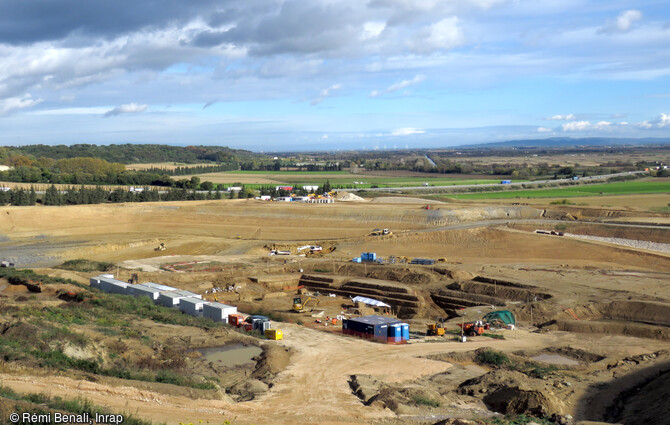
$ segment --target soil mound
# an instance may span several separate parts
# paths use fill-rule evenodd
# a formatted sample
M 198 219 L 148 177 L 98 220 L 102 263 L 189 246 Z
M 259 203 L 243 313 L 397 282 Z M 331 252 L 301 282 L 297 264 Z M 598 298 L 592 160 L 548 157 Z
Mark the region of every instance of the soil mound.
M 366 200 L 365 199 L 352 193 L 346 192 L 338 192 L 335 198 L 337 201 L 344 202 L 363 202 Z
M 464 382 L 459 389 L 459 393 L 475 396 L 482 396 L 485 404 L 494 411 L 505 414 L 524 414 L 542 417 L 550 417 L 554 415 L 562 415 L 565 408 L 564 404 L 558 396 L 545 388 L 542 382 L 536 382 L 521 372 L 502 370 L 495 370 L 480 377 Z
M 272 381 L 276 375 L 282 371 L 288 366 L 290 359 L 291 351 L 282 347 L 273 345 L 265 345 L 257 363 L 256 368 L 252 374 L 252 377 L 271 386 L 272 386 Z

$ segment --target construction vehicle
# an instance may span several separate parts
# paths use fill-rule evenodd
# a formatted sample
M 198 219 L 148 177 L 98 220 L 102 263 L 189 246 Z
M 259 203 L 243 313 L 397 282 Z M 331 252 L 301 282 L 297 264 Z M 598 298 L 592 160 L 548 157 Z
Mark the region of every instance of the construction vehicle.
M 444 319 L 442 318 L 437 318 L 435 322 L 427 324 L 427 335 L 430 336 L 445 336 Z
M 460 324 L 457 325 L 462 328 L 464 335 L 475 336 L 482 335 L 486 329 L 485 324 L 479 320 L 477 321 Z
M 228 320 L 228 324 L 235 327 L 240 327 L 244 322 L 244 318 L 242 315 L 238 314 L 229 314 L 227 320 Z
M 370 236 L 383 236 L 392 235 L 392 233 L 389 229 L 385 228 L 386 229 L 373 229 L 373 230 L 370 234 Z
M 293 306 L 292 310 L 299 313 L 307 311 L 308 305 L 310 303 L 314 304 L 311 307 L 310 312 L 314 310 L 319 304 L 321 300 L 314 298 L 308 298 L 303 302 L 301 297 L 294 297 L 293 302 Z
M 158 251 L 163 251 L 167 249 L 165 243 L 161 242 L 158 247 L 157 247 L 153 250 Z

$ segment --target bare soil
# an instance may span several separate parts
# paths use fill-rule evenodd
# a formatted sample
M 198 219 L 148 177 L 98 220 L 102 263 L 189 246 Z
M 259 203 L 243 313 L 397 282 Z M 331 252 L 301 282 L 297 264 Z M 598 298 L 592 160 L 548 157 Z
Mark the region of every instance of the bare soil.
M 239 424 L 300 423 L 340 424 L 361 423 L 431 423 L 452 416 L 488 421 L 495 412 L 525 413 L 548 418 L 569 415 L 577 419 L 614 420 L 631 425 L 639 417 L 647 423 L 666 411 L 652 389 L 667 382 L 665 350 L 670 349 L 670 286 L 670 255 L 592 241 L 535 234 L 533 229 L 563 226 L 570 232 L 668 243 L 667 227 L 604 226 L 612 220 L 665 222 L 667 215 L 628 208 L 593 208 L 586 206 L 440 204 L 433 210 L 422 209 L 422 199 L 411 203 L 380 202 L 297 205 L 241 200 L 56 207 L 0 207 L 0 255 L 17 257 L 19 266 L 45 266 L 37 271 L 86 284 L 93 274 L 49 268 L 65 260 L 79 258 L 115 262 L 120 280 L 139 272 L 141 282 L 152 281 L 202 293 L 214 287 L 235 289 L 214 294 L 219 301 L 235 305 L 246 313 L 262 311 L 284 321 L 276 324 L 285 333 L 282 341 L 263 341 L 264 353 L 247 369 L 221 370 L 193 357 L 186 362 L 196 376 L 218 376 L 222 391 L 185 389 L 172 385 L 68 374 L 60 376 L 47 369 L 20 367 L 8 360 L 0 365 L 2 383 L 20 392 L 40 392 L 69 397 L 82 396 L 119 411 L 131 411 L 144 418 L 167 423 L 234 420 Z M 395 314 L 410 322 L 413 335 L 409 345 L 385 345 L 341 335 L 341 323 L 327 323 L 324 318 L 347 314 L 356 309 L 349 297 L 362 295 L 387 301 Z M 512 310 L 517 317 L 517 330 L 490 330 L 505 339 L 478 336 L 461 343 L 447 337 L 423 337 L 427 324 L 439 317 L 448 317 L 447 330 L 454 332 L 462 321 L 479 319 L 493 308 Z M 237 333 L 203 331 L 141 319 L 135 324 L 147 337 L 165 344 L 183 344 L 190 348 L 220 345 L 237 338 Z M 513 368 L 497 368 L 474 362 L 473 351 L 485 346 L 505 353 L 518 364 L 529 364 L 535 356 L 554 353 L 576 360 L 579 366 L 560 365 L 544 379 Z M 19 306 L 42 307 L 58 304 L 56 287 L 32 298 L 19 287 L 0 282 L 0 301 Z M 78 324 L 73 329 L 99 339 L 89 356 L 108 351 L 113 337 L 99 336 L 93 327 Z M 321 300 L 313 312 L 291 313 L 292 298 L 299 294 Z M 364 252 L 375 252 L 385 260 L 394 255 L 396 264 L 354 264 L 350 260 Z M 137 340 L 127 348 L 128 356 L 141 357 L 153 350 Z M 297 248 L 308 244 L 324 246 L 324 253 L 301 256 Z M 410 258 L 443 259 L 431 266 L 406 264 Z M 368 236 L 373 228 L 390 228 L 394 234 L 387 237 Z M 267 256 L 272 248 L 291 250 L 289 256 Z M 646 402 L 653 405 L 645 416 L 637 416 Z M 611 418 L 605 416 L 614 403 L 619 407 Z M 167 251 L 154 251 L 159 242 L 167 243 Z M 187 262 L 194 267 L 165 268 Z M 641 392 L 627 391 L 641 385 Z

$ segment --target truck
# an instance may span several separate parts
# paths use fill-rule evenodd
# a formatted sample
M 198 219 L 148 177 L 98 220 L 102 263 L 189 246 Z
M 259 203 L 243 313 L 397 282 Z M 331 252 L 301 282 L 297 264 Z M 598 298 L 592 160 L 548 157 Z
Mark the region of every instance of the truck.
M 383 236 L 392 235 L 392 232 L 388 230 L 390 229 L 384 228 L 386 229 L 373 229 L 373 230 L 370 234 L 370 236 Z

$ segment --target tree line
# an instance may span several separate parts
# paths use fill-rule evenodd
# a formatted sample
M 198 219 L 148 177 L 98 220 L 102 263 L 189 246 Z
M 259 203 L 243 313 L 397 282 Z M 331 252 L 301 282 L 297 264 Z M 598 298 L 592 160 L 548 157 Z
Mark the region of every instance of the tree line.
M 217 172 L 234 171 L 239 170 L 240 166 L 237 162 L 234 161 L 230 162 L 213 165 L 179 166 L 171 169 L 162 167 L 151 167 L 144 170 L 145 172 L 150 173 L 163 175 L 176 176 L 195 174 L 215 173 Z
M 78 187 L 71 187 L 65 190 L 60 190 L 51 185 L 42 196 L 38 195 L 34 189 L 26 190 L 21 188 L 4 191 L 0 191 L 0 205 L 27 206 L 39 204 L 48 205 L 74 205 L 108 203 L 142 202 L 177 201 L 222 199 L 223 195 L 220 191 L 198 192 L 194 190 L 180 189 L 174 189 L 163 192 L 146 188 L 138 192 L 132 192 L 122 189 L 106 190 L 101 187 L 94 188 Z
M 195 163 L 206 161 L 221 163 L 236 161 L 265 156 L 248 151 L 219 146 L 183 146 L 143 144 L 100 145 L 86 144 L 62 145 L 41 145 L 37 144 L 17 147 L 6 147 L 0 148 L 0 161 L 11 156 L 22 155 L 35 158 L 50 158 L 54 160 L 85 157 L 102 159 L 109 162 L 115 162 L 124 164 L 137 163 L 172 162 Z

